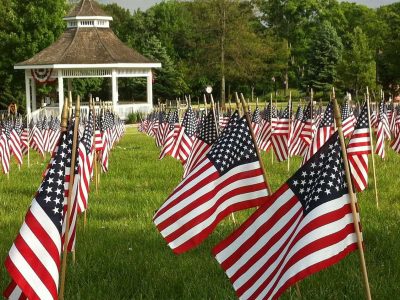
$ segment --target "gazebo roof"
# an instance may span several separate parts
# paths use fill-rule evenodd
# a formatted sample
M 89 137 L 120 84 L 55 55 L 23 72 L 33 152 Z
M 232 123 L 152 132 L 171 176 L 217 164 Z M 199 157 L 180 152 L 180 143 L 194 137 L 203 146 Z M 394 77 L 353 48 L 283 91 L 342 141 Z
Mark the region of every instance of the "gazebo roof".
M 96 1 L 86 0 L 81 0 L 80 3 L 73 8 L 66 17 L 67 18 L 75 17 L 88 16 L 107 16 L 107 15 L 104 11 L 98 4 Z
M 74 19 L 73 26 L 69 26 L 57 41 L 31 58 L 15 65 L 15 69 L 24 69 L 50 67 L 73 65 L 83 65 L 87 67 L 90 65 L 98 65 L 98 66 L 123 64 L 124 65 L 144 65 L 148 67 L 160 67 L 159 62 L 153 61 L 140 54 L 133 49 L 125 45 L 113 32 L 109 27 L 107 22 L 105 26 L 99 25 L 106 18 L 113 19 L 110 17 L 106 17 L 106 14 L 94 0 L 82 0 L 64 19 L 70 21 Z M 87 20 L 92 20 L 90 24 Z

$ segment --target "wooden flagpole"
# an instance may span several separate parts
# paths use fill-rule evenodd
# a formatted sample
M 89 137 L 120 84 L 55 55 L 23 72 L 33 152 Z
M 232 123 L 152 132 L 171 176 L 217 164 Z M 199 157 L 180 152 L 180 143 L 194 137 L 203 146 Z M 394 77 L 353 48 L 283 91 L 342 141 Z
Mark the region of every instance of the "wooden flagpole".
M 364 281 L 366 296 L 367 300 L 371 300 L 371 296 L 365 259 L 362 241 L 362 235 L 360 229 L 359 222 L 359 218 L 357 213 L 356 202 L 356 196 L 353 190 L 347 154 L 344 136 L 343 133 L 340 113 L 337 101 L 335 95 L 334 89 L 333 88 L 332 98 L 334 106 L 334 114 L 338 129 L 340 142 L 342 153 L 345 170 L 346 180 L 346 184 L 347 184 L 353 218 L 354 225 L 357 238 L 357 245 L 358 247 L 361 266 Z
M 98 194 L 98 187 L 99 183 L 98 172 L 98 161 L 97 152 L 95 148 L 94 152 L 93 161 L 94 166 L 94 170 L 95 188 L 96 194 Z M 97 116 L 96 107 L 94 101 L 93 103 L 93 109 L 94 125 L 96 129 L 97 120 L 96 118 Z M 96 135 L 96 131 L 95 129 L 95 133 Z
M 252 139 L 255 146 L 256 151 L 260 166 L 262 170 L 265 183 L 267 187 L 268 193 L 269 195 L 273 194 L 269 183 L 267 177 L 265 169 L 260 152 L 257 144 L 256 141 L 253 129 L 251 123 L 250 115 L 248 109 L 247 104 L 243 96 L 243 94 L 241 94 L 241 101 L 243 108 L 244 113 L 249 127 Z M 236 97 L 239 102 L 239 98 L 236 92 Z
M 70 172 L 69 188 L 67 200 L 67 208 L 66 217 L 64 221 L 67 222 L 66 225 L 62 262 L 61 284 L 60 285 L 59 299 L 62 300 L 64 299 L 65 283 L 67 263 L 69 236 L 70 223 L 69 221 L 71 213 L 72 195 L 75 171 L 76 152 L 77 144 L 78 131 L 80 112 L 80 100 L 79 95 L 76 102 L 75 111 L 75 119 L 73 136 L 72 149 L 72 154 Z M 68 110 L 66 106 L 68 104 L 64 104 L 64 109 L 62 119 L 62 128 L 66 131 Z
M 211 93 L 210 96 L 211 108 L 213 112 L 213 117 L 216 128 L 217 134 L 217 138 L 219 135 L 219 123 L 217 122 L 216 109 L 215 103 L 213 97 Z
M 379 208 L 378 192 L 376 176 L 375 160 L 374 157 L 375 153 L 373 143 L 372 131 L 371 124 L 370 111 L 370 107 L 369 90 L 367 86 L 367 92 L 366 96 L 368 115 L 368 123 L 369 125 L 370 139 L 371 155 L 372 161 L 373 175 L 375 192 L 376 204 L 377 208 Z
M 287 171 L 289 174 L 290 170 L 290 156 L 291 132 L 291 123 L 292 119 L 291 116 L 292 112 L 291 103 L 292 105 L 291 91 L 289 91 L 289 112 L 288 129 L 289 130 L 288 137 L 288 156 Z
M 207 116 L 207 101 L 206 96 L 207 95 L 203 94 L 204 99 L 205 113 Z
M 253 129 L 251 125 L 251 121 L 246 102 L 243 96 L 243 94 L 241 94 L 241 100 L 243 108 L 253 141 L 256 151 L 258 159 L 260 163 L 260 166 L 262 170 L 264 179 L 265 182 L 267 187 L 268 193 L 269 195 L 273 194 L 269 183 L 267 177 L 265 169 L 260 153 L 258 146 L 256 142 L 254 133 Z M 301 298 L 301 294 L 300 289 L 298 283 L 296 283 L 296 290 L 299 297 L 300 298 Z M 236 92 L 236 96 L 238 102 L 240 100 L 239 99 Z M 271 112 L 272 110 L 272 105 L 271 107 Z

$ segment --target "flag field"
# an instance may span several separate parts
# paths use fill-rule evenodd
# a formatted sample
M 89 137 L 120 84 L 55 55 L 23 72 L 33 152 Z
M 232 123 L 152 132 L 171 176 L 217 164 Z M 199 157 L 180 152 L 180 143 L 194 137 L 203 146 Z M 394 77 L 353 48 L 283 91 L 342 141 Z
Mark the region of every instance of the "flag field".
M 83 229 L 83 217 L 78 223 L 76 250 L 76 263 L 69 257 L 67 274 L 65 299 L 237 299 L 228 279 L 211 253 L 212 248 L 239 226 L 255 210 L 249 210 L 235 213 L 236 225 L 229 216 L 218 226 L 214 233 L 195 249 L 178 256 L 171 251 L 152 222 L 154 213 L 180 181 L 184 170 L 178 161 L 168 156 L 159 162 L 159 149 L 155 146 L 154 139 L 137 132 L 137 128 L 129 128 L 126 134 L 110 155 L 109 173 L 101 175 L 98 194 L 94 191 L 95 187 L 92 182 L 87 217 L 87 228 Z M 376 156 L 377 175 L 379 194 L 379 211 L 376 207 L 371 168 L 370 166 L 370 187 L 358 196 L 365 247 L 365 254 L 373 299 L 391 299 L 400 293 L 400 156 L 387 146 L 387 160 L 383 161 Z M 0 174 L 0 291 L 4 290 L 10 281 L 3 263 L 23 221 L 27 209 L 41 181 L 41 177 L 49 158 L 45 162 L 32 150 L 31 155 L 31 166 L 28 170 L 26 156 L 20 171 L 12 158 L 10 179 Z M 355 251 L 339 263 L 310 277 L 299 283 L 303 299 L 363 299 L 364 295 L 358 255 Z M 300 167 L 301 158 L 291 159 L 289 175 L 286 163 L 271 163 L 271 153 L 262 152 L 269 181 L 274 192 Z M 283 294 L 282 299 L 298 299 L 294 287 Z

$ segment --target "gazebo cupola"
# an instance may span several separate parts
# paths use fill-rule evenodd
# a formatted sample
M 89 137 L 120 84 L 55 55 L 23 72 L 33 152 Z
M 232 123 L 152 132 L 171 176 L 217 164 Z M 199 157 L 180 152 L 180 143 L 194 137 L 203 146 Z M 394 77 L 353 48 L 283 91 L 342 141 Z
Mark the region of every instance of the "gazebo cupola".
M 161 64 L 145 57 L 119 40 L 110 28 L 111 17 L 107 15 L 95 0 L 81 0 L 64 19 L 66 22 L 67 28 L 57 41 L 31 58 L 15 65 L 15 69 L 25 69 L 27 113 L 34 113 L 38 109 L 36 98 L 36 82 L 58 81 L 58 105 L 52 108 L 61 112 L 66 90 L 64 88 L 64 79 L 66 79 L 68 90 L 71 90 L 73 78 L 85 78 L 102 77 L 111 79 L 113 108 L 124 118 L 131 111 L 150 111 L 152 107 L 152 68 L 160 68 Z M 147 98 L 145 103 L 119 103 L 118 90 L 118 81 L 119 77 L 147 77 Z

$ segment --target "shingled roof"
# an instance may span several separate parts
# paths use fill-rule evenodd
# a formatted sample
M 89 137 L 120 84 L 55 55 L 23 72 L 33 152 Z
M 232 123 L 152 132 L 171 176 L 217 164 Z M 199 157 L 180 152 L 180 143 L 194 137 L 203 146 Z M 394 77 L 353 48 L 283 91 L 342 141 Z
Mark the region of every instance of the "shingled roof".
M 66 17 L 67 18 L 83 16 L 107 16 L 107 15 L 104 11 L 98 4 L 96 1 L 86 0 L 81 0 L 80 3 L 73 8 Z
M 71 64 L 75 65 L 88 64 L 147 64 L 158 63 L 143 56 L 133 49 L 125 45 L 113 32 L 110 28 L 92 27 L 75 27 L 73 28 L 67 28 L 57 41 L 31 58 L 15 65 L 16 67 L 33 66 L 62 65 Z M 106 14 L 94 0 L 82 0 L 69 14 L 66 18 L 81 17 L 92 17 L 106 16 Z

